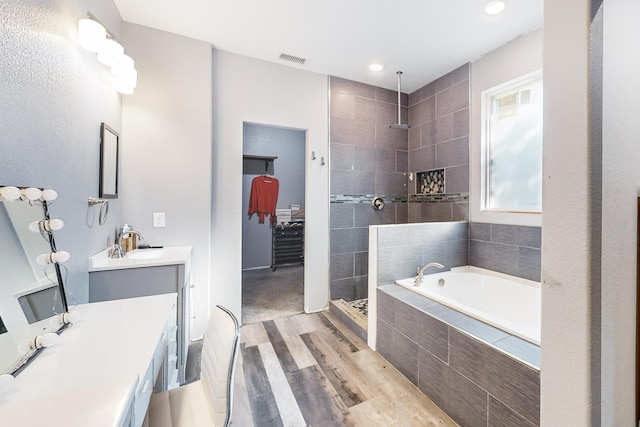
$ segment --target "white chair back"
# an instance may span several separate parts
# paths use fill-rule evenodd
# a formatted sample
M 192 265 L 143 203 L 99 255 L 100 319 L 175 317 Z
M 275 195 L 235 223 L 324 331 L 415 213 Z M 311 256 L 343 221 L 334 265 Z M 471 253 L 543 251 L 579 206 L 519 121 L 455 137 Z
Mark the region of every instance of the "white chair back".
M 212 311 L 204 338 L 201 363 L 201 379 L 211 404 L 212 413 L 216 426 L 228 426 L 231 414 L 235 366 L 239 344 L 239 324 L 237 319 L 229 310 L 224 307 L 217 305 Z

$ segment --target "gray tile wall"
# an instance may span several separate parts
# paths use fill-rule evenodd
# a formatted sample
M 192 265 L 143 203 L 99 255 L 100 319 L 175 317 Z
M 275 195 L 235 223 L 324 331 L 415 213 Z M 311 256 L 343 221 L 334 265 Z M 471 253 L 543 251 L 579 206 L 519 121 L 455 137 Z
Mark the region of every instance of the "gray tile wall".
M 368 265 L 368 225 L 406 223 L 408 219 L 407 203 L 398 203 L 389 201 L 395 196 L 406 196 L 408 159 L 407 130 L 389 129 L 389 125 L 397 122 L 397 92 L 330 76 L 330 119 L 331 195 L 384 195 L 387 202 L 382 211 L 374 211 L 369 203 L 330 203 L 330 299 L 342 298 L 348 301 L 367 297 Z M 408 95 L 403 94 L 401 100 L 403 107 L 403 123 L 408 119 Z
M 438 168 L 445 168 L 445 192 L 450 193 L 464 193 L 469 191 L 469 81 L 470 65 L 467 63 L 409 95 L 409 113 L 408 170 L 415 173 Z M 409 222 L 435 222 L 468 220 L 468 203 L 457 204 L 449 203 L 443 204 L 417 203 L 409 207 Z M 416 192 L 415 182 L 411 182 L 408 190 L 412 193 Z
M 378 285 L 390 283 L 398 279 L 415 276 L 417 268 L 429 262 L 440 262 L 447 269 L 458 266 L 470 265 L 488 269 L 535 281 L 540 281 L 540 256 L 541 228 L 537 227 L 468 222 L 445 222 L 437 223 L 404 224 L 378 228 Z M 346 233 L 335 237 L 341 240 L 354 238 L 350 234 Z
M 378 287 L 377 351 L 382 355 L 459 424 L 473 426 L 539 426 L 540 398 L 540 378 L 539 370 L 496 349 L 497 343 L 514 337 L 483 323 L 467 317 L 396 285 Z M 539 347 L 520 340 L 519 348 L 535 347 L 539 359 Z M 462 322 L 460 316 L 467 318 Z
M 409 182 L 405 173 L 423 171 L 439 167 L 445 168 L 446 193 L 468 193 L 469 123 L 469 64 L 466 64 L 409 95 L 401 94 L 402 122 L 411 124 L 411 130 L 390 129 L 389 125 L 397 122 L 397 92 L 335 77 L 330 77 L 330 137 L 331 195 L 385 195 L 385 199 L 415 193 L 415 180 Z M 347 301 L 367 297 L 367 271 L 368 243 L 361 244 L 368 225 L 455 221 L 465 221 L 469 219 L 468 201 L 454 202 L 388 202 L 382 212 L 375 211 L 366 203 L 352 205 L 331 203 L 330 299 L 343 298 Z
M 541 275 L 541 227 L 535 227 L 482 223 L 470 222 L 469 227 L 469 264 L 475 266 L 539 282 Z
M 378 227 L 378 284 L 390 283 L 396 280 L 415 276 L 417 268 L 429 262 L 438 262 L 444 265 L 447 270 L 452 267 L 468 265 L 467 247 L 468 223 L 464 222 L 446 222 L 442 223 L 429 223 L 398 225 L 391 227 Z

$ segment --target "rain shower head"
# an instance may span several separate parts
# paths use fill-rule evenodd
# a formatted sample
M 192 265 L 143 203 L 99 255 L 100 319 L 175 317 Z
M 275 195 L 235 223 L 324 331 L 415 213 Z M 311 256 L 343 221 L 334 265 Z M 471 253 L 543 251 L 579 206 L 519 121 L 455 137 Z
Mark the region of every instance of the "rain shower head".
M 398 109 L 398 119 L 396 124 L 393 124 L 389 126 L 390 128 L 395 129 L 400 129 L 407 130 L 411 127 L 407 124 L 402 124 L 401 121 L 401 79 L 402 71 L 397 71 L 397 75 L 398 95 L 398 103 L 397 101 Z
M 390 128 L 395 129 L 400 129 L 407 130 L 411 127 L 407 124 L 403 124 L 399 123 L 397 124 L 393 124 L 389 126 Z

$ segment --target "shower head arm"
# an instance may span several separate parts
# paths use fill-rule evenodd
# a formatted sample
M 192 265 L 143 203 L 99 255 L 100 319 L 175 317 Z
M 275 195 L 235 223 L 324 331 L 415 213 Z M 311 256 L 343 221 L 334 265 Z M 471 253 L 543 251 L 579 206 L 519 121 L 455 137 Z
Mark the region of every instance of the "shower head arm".
M 402 71 L 397 71 L 397 85 L 398 89 L 397 98 L 398 96 L 397 105 L 398 112 L 397 117 L 397 123 L 393 125 L 390 125 L 390 128 L 403 129 L 409 129 L 409 124 L 402 124 L 401 119 L 401 79 Z

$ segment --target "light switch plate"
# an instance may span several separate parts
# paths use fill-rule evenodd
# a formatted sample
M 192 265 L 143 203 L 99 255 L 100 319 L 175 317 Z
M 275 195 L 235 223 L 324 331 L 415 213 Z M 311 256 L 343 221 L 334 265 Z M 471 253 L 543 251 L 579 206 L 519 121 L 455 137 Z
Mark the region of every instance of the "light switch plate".
M 164 212 L 161 212 L 157 213 L 153 213 L 153 227 L 156 228 L 160 228 L 165 227 L 165 214 Z

